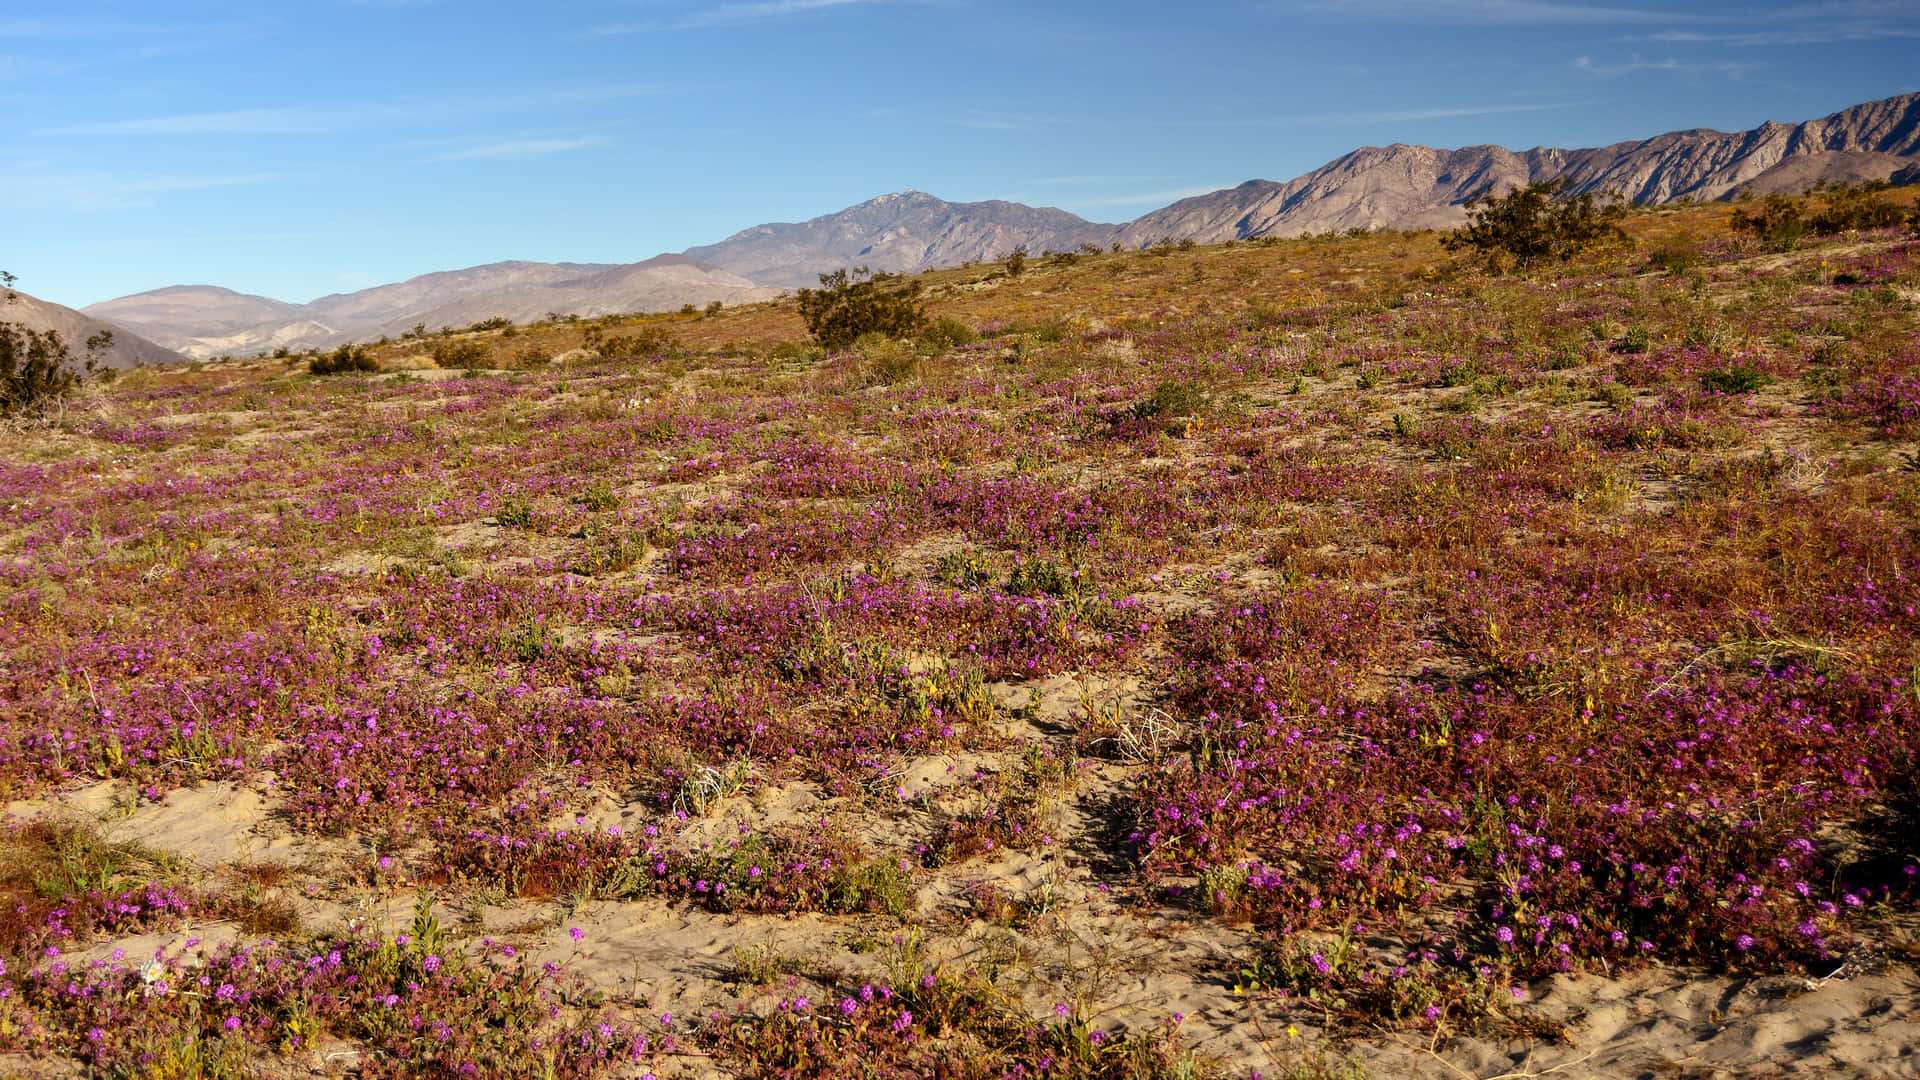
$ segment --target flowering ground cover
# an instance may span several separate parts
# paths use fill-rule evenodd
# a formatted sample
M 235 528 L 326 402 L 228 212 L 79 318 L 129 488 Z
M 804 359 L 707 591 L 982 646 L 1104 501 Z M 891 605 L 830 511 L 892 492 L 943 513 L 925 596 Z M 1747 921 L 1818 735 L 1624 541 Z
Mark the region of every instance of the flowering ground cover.
M 1890 1002 L 1849 1031 L 1885 1053 L 1802 1046 L 1806 1068 L 1878 1068 L 1920 1045 L 1913 1019 L 1920 723 L 1920 242 L 1902 228 L 1819 239 L 1776 253 L 1729 232 L 1727 207 L 1687 207 L 1631 217 L 1634 244 L 1533 277 L 1488 277 L 1448 259 L 1431 233 L 1335 237 L 1040 259 L 1018 277 L 983 266 L 924 274 L 932 309 L 970 334 L 809 350 L 790 302 L 717 313 L 475 330 L 460 339 L 499 368 L 431 369 L 414 341 L 375 346 L 388 373 L 314 377 L 295 356 L 134 373 L 97 387 L 57 421 L 12 431 L 0 456 L 0 902 L 0 1062 L 26 1075 L 1097 1076 L 1494 1074 L 1554 1064 L 1621 1076 L 1746 1017 L 1794 1015 L 1788 992 L 1870 986 Z M 1610 994 L 1715 985 L 1726 995 L 1656 1046 L 1603 1019 Z

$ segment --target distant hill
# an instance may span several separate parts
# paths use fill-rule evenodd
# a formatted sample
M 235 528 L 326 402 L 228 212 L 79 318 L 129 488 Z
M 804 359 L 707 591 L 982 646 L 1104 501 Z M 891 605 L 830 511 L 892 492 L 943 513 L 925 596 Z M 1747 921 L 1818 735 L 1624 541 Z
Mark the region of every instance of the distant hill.
M 1632 201 L 1654 204 L 1685 198 L 1712 200 L 1743 192 L 1800 191 L 1820 180 L 1858 181 L 1888 179 L 1911 167 L 1920 155 L 1920 94 L 1910 94 L 1848 108 L 1824 118 L 1790 126 L 1772 123 L 1737 134 L 1695 128 L 1597 149 L 1538 148 L 1517 152 L 1491 145 L 1448 150 L 1405 144 L 1357 149 L 1310 173 L 1283 183 L 1259 180 L 1174 203 L 1131 222 L 1117 233 L 1123 245 L 1137 247 L 1167 236 L 1204 242 L 1360 228 L 1449 228 L 1465 220 L 1464 202 L 1487 185 L 1502 189 L 1562 178 L 1572 192 L 1615 192 Z
M 0 322 L 14 323 L 38 332 L 53 331 L 59 334 L 77 359 L 85 359 L 85 342 L 98 333 L 109 331 L 112 335 L 112 346 L 96 358 L 102 367 L 124 370 L 149 365 L 185 362 L 189 357 L 163 347 L 121 326 L 87 316 L 79 311 L 14 290 L 12 302 L 0 301 Z
M 1695 128 L 1600 148 L 1511 150 L 1489 145 L 1450 150 L 1403 144 L 1358 149 L 1289 182 L 1258 180 L 1174 203 L 1120 226 L 1090 222 L 1065 211 L 1002 201 L 950 203 L 918 190 L 889 194 L 803 222 L 760 224 L 713 244 L 626 265 L 506 262 L 438 273 L 296 305 L 208 286 L 171 287 L 90 305 L 83 312 L 124 325 L 194 357 L 333 344 L 396 334 L 415 324 L 460 326 L 498 315 L 525 322 L 553 312 L 586 316 L 768 298 L 780 289 L 813 286 L 819 273 L 853 265 L 904 272 L 997 259 L 1020 245 L 1036 254 L 1094 244 L 1139 248 L 1168 237 L 1206 242 L 1365 228 L 1452 228 L 1465 221 L 1465 203 L 1480 191 L 1563 178 L 1573 192 L 1616 192 L 1633 201 L 1656 204 L 1683 198 L 1713 200 L 1744 192 L 1797 192 L 1819 181 L 1920 183 L 1920 92 L 1854 106 L 1823 118 L 1792 125 L 1771 123 L 1737 134 Z
M 997 259 L 1021 244 L 1033 251 L 1073 249 L 1083 243 L 1107 243 L 1116 226 L 1092 223 L 1065 211 L 1002 201 L 950 203 L 923 192 L 910 190 L 881 196 L 849 208 L 800 223 L 770 223 L 746 229 L 717 244 L 686 249 L 683 254 L 730 270 L 767 285 L 805 287 L 817 285 L 819 272 L 862 265 L 878 270 L 902 272 Z
M 635 264 L 560 264 L 512 261 L 422 275 L 402 282 L 323 297 L 306 304 L 293 304 L 210 286 L 175 286 L 89 305 L 83 312 L 135 330 L 191 356 L 247 355 L 284 346 L 298 349 L 393 336 L 417 324 L 462 326 L 500 315 L 523 323 L 554 313 L 588 316 L 635 311 L 663 310 L 718 300 L 737 303 L 767 298 L 778 291 L 684 256 L 664 255 Z

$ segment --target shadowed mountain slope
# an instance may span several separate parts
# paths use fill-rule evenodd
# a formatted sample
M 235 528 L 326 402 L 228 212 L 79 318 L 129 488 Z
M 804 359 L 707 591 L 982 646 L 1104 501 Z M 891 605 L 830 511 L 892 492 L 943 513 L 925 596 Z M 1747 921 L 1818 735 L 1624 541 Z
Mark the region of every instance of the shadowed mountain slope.
M 79 311 L 14 290 L 14 298 L 10 303 L 0 299 L 0 322 L 14 323 L 38 332 L 55 331 L 61 336 L 76 359 L 84 359 L 87 339 L 104 331 L 112 332 L 112 345 L 96 357 L 100 366 L 116 369 L 129 369 L 148 365 L 183 362 L 189 357 L 163 347 L 120 325 L 89 316 Z

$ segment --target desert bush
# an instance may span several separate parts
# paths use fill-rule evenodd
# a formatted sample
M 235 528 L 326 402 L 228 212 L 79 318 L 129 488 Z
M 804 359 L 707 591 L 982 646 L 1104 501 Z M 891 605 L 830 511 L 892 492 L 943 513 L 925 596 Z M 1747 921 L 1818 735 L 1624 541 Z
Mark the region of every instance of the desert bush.
M 1026 246 L 1022 245 L 1016 247 L 1005 255 L 1003 259 L 1008 277 L 1020 277 L 1024 272 L 1027 256 Z
M 801 289 L 797 297 L 799 312 L 814 340 L 827 349 L 843 349 L 865 333 L 878 333 L 893 338 L 914 337 L 925 325 L 921 282 L 861 267 L 820 274 L 820 289 Z
M 931 351 L 940 351 L 953 347 L 972 343 L 978 335 L 964 323 L 951 316 L 943 316 L 929 323 L 918 339 L 923 349 Z
M 430 351 L 435 364 L 440 368 L 476 370 L 488 367 L 490 360 L 490 351 L 484 343 L 476 340 L 443 340 L 435 342 Z
M 1677 242 L 1660 247 L 1649 254 L 1649 264 L 1651 268 L 1660 270 L 1671 276 L 1685 275 L 1695 269 L 1704 261 L 1700 249 L 1692 244 Z
M 853 344 L 863 357 L 866 369 L 873 381 L 882 384 L 890 384 L 912 376 L 918 369 L 919 357 L 912 343 L 890 340 L 875 331 L 860 335 Z
M 777 361 L 795 363 L 809 363 L 821 359 L 823 352 L 819 346 L 811 345 L 801 341 L 785 340 L 774 343 L 768 350 L 769 358 Z
M 1823 204 L 1810 220 L 1811 228 L 1818 233 L 1827 234 L 1899 226 L 1905 217 L 1902 210 L 1885 197 L 1884 192 L 1889 186 L 1884 182 L 1855 185 L 1840 185 L 1813 189 L 1815 193 L 1823 196 Z
M 1141 418 L 1189 416 L 1197 413 L 1205 407 L 1207 400 L 1205 392 L 1189 381 L 1171 380 L 1159 384 L 1148 396 L 1135 404 L 1129 411 L 1133 417 Z
M 1564 180 L 1526 185 L 1496 197 L 1488 186 L 1466 204 L 1470 223 L 1442 241 L 1449 251 L 1469 251 L 1498 266 L 1510 261 L 1523 271 L 1546 260 L 1564 261 L 1580 253 L 1625 235 L 1617 223 L 1626 210 L 1618 200 L 1593 193 L 1566 194 Z
M 1702 372 L 1699 378 L 1703 389 L 1712 392 L 1726 394 L 1748 393 L 1763 388 L 1770 380 L 1766 373 L 1744 365 L 1737 365 L 1731 368 Z
M 380 371 L 380 365 L 364 348 L 352 345 L 343 345 L 329 354 L 314 356 L 308 363 L 308 369 L 311 374 L 322 376 L 347 373 Z
M 96 356 L 112 346 L 111 331 L 98 334 L 86 340 L 87 354 L 85 360 L 75 360 L 62 336 L 54 331 L 36 331 L 15 323 L 0 322 L 0 415 L 13 415 L 32 411 L 72 392 L 97 363 Z M 16 299 L 10 288 L 15 279 L 12 274 L 0 272 L 0 290 L 4 290 L 4 302 L 11 303 Z
M 635 358 L 656 356 L 675 351 L 679 348 L 678 340 L 665 325 L 642 325 L 631 334 L 608 337 L 589 342 L 604 356 L 611 358 Z
M 1737 210 L 1729 221 L 1734 232 L 1754 238 L 1772 250 L 1785 251 L 1794 248 L 1809 230 L 1798 203 L 1783 195 L 1768 195 L 1757 208 Z
M 77 367 L 63 338 L 55 331 L 35 331 L 16 324 L 0 323 L 0 415 L 13 415 L 32 411 L 72 392 L 91 368 L 90 363 Z

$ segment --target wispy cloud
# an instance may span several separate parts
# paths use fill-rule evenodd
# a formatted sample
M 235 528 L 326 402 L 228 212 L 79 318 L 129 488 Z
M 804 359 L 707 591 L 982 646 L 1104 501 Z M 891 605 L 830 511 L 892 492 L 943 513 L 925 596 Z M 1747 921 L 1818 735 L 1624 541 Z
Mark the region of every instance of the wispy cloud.
M 1078 186 L 1098 186 L 1114 184 L 1131 184 L 1166 179 L 1168 177 L 1144 175 L 1082 175 L 1080 176 L 1062 176 L 1037 178 L 1029 181 L 1034 184 L 1045 185 Z
M 303 107 L 278 107 L 195 113 L 92 122 L 41 129 L 34 134 L 49 135 L 227 135 L 306 134 L 340 130 L 365 117 L 360 111 Z
M 1555 102 L 1518 104 L 1500 103 L 1415 107 L 1354 112 L 1326 113 L 1263 117 L 1240 117 L 1207 121 L 1183 122 L 1188 127 L 1264 128 L 1288 128 L 1329 125 L 1348 126 L 1390 124 L 1453 118 L 1538 112 L 1570 108 L 1591 103 L 1582 99 Z
M 0 38 L 41 39 L 72 39 L 133 34 L 172 34 L 186 32 L 187 27 L 161 23 L 86 16 L 50 17 L 0 17 Z
M 486 97 L 460 96 L 400 103 L 357 103 L 330 107 L 282 106 L 85 122 L 37 129 L 35 135 L 69 136 L 292 135 L 343 132 L 400 124 L 439 122 L 458 117 L 658 95 L 672 92 L 673 87 L 657 83 L 621 83 L 604 86 L 562 87 L 515 95 Z
M 1624 62 L 1609 64 L 1599 63 L 1586 55 L 1575 59 L 1573 67 L 1598 77 L 1613 78 L 1646 71 L 1691 74 L 1716 74 L 1739 80 L 1765 64 L 1725 61 L 1683 61 L 1673 58 L 1648 60 L 1635 56 Z
M 1390 19 L 1425 22 L 1504 25 L 1583 25 L 1668 24 L 1704 21 L 1710 18 L 1663 9 L 1552 2 L 1548 0 L 1310 0 L 1270 5 L 1277 12 L 1351 16 L 1367 20 Z
M 752 2 L 724 3 L 683 14 L 673 18 L 636 23 L 607 24 L 593 28 L 592 33 L 599 36 L 612 36 L 670 30 L 680 30 L 748 24 L 861 6 L 872 6 L 894 2 L 894 0 L 756 0 Z
M 606 144 L 608 140 L 602 136 L 571 138 L 513 139 L 491 142 L 446 152 L 423 159 L 429 162 L 518 159 L 547 156 Z
M 1651 35 L 1650 40 L 1666 44 L 1691 45 L 1723 45 L 1737 47 L 1795 46 L 1920 37 L 1920 27 L 1872 26 L 1793 29 L 1717 34 L 1670 31 Z
M 1073 200 L 1074 205 L 1082 207 L 1118 207 L 1150 204 L 1161 205 L 1217 191 L 1231 185 L 1196 186 L 1165 190 Z
M 128 174 L 88 171 L 84 172 L 35 172 L 17 173 L 0 178 L 0 185 L 7 191 L 10 204 L 26 208 L 94 211 L 153 205 L 156 196 L 256 184 L 279 179 L 276 173 L 232 174 Z
M 1515 104 L 1492 104 L 1412 108 L 1341 114 L 1329 114 L 1313 118 L 1313 122 L 1345 124 L 1386 124 L 1441 119 L 1559 110 L 1586 103 L 1569 101 L 1550 103 Z

